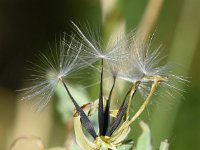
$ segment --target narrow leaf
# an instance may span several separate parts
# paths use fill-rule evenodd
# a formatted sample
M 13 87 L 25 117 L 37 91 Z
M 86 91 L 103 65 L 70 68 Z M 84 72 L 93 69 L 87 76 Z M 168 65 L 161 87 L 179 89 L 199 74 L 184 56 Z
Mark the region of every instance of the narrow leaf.
M 151 139 L 151 135 L 150 130 L 148 126 L 148 125 L 143 122 L 140 122 L 140 125 L 142 129 L 142 133 L 139 138 L 137 142 L 137 146 L 136 149 L 139 150 L 152 150 Z

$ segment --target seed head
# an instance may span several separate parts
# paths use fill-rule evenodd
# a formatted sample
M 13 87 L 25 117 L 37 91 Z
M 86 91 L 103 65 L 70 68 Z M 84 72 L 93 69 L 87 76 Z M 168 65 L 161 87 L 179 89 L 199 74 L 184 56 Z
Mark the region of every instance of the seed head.
M 39 65 L 35 63 L 31 63 L 33 67 L 29 68 L 33 73 L 29 76 L 32 78 L 27 81 L 31 82 L 29 87 L 19 90 L 22 91 L 21 100 L 30 100 L 36 98 L 37 96 L 39 100 L 35 105 L 37 110 L 41 110 L 50 100 L 59 82 L 59 81 L 70 78 L 71 75 L 78 70 L 82 69 L 85 65 L 79 58 L 79 57 L 81 50 L 81 44 L 77 49 L 75 54 L 72 50 L 71 47 L 73 40 L 72 38 L 71 42 L 70 42 L 66 43 L 65 34 L 64 36 L 59 43 L 60 44 L 56 44 L 55 49 L 50 49 L 47 55 L 42 53 L 38 56 L 40 61 L 41 61 L 41 65 Z
M 108 44 L 104 45 L 102 38 L 101 40 L 101 35 L 99 32 L 95 32 L 90 29 L 91 28 L 86 26 L 82 31 L 76 24 L 72 22 L 74 29 L 77 34 L 76 38 L 74 39 L 76 40 L 75 45 L 77 45 L 77 43 L 81 43 L 82 47 L 82 57 L 87 63 L 92 64 L 97 61 L 100 60 L 109 61 L 109 63 L 116 63 L 119 61 L 127 58 L 127 53 L 123 50 L 126 48 L 127 44 L 127 43 L 130 39 L 130 36 L 122 37 L 123 36 L 115 38 L 114 42 L 108 42 Z

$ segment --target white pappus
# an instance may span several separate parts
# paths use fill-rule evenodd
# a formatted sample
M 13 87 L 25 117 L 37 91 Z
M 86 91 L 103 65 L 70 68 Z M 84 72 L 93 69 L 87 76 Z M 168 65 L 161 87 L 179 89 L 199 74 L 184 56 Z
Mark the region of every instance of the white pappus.
M 29 70 L 31 70 L 32 74 L 30 75 L 30 79 L 28 79 L 30 86 L 26 88 L 24 88 L 20 90 L 18 90 L 22 92 L 20 100 L 31 100 L 37 97 L 38 97 L 39 100 L 35 105 L 36 110 L 40 111 L 50 100 L 55 90 L 55 89 L 60 81 L 71 77 L 72 73 L 73 73 L 85 67 L 85 63 L 84 63 L 79 59 L 81 50 L 82 50 L 81 46 L 80 44 L 77 48 L 76 53 L 73 52 L 71 48 L 72 43 L 73 41 L 73 37 L 71 41 L 72 42 L 67 43 L 65 36 L 65 34 L 59 43 L 60 44 L 56 44 L 55 49 L 50 49 L 48 54 L 44 54 L 42 53 L 38 56 L 41 63 L 40 65 L 35 63 L 30 63 L 32 64 L 30 68 L 29 66 Z

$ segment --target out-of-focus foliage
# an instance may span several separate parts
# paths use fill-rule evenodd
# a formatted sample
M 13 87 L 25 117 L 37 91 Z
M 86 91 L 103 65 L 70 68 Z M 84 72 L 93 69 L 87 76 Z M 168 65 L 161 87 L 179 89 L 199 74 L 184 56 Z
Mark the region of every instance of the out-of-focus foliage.
M 136 150 L 152 150 L 153 148 L 151 141 L 152 141 L 151 136 L 151 132 L 147 124 L 143 122 L 140 122 L 140 126 L 142 130 L 142 133 L 138 139 L 136 147 Z M 162 141 L 160 145 L 159 150 L 168 150 L 169 148 L 169 142 L 168 144 L 167 140 L 163 140 L 165 141 Z
M 65 148 L 61 148 L 57 147 L 58 148 L 51 148 L 46 150 L 67 150 Z
M 149 127 L 143 122 L 141 122 L 140 125 L 142 129 L 142 133 L 139 138 L 137 142 L 137 148 L 135 149 L 140 150 L 152 150 L 151 139 L 151 135 Z

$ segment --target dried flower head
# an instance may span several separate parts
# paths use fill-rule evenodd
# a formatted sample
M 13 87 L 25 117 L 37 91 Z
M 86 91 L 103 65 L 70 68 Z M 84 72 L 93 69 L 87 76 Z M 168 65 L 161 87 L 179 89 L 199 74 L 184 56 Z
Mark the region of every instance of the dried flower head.
M 148 105 L 157 89 L 161 85 L 176 89 L 170 81 L 175 78 L 183 81 L 183 79 L 170 73 L 168 65 L 160 65 L 163 58 L 160 55 L 160 47 L 153 51 L 150 50 L 151 42 L 147 44 L 138 44 L 135 39 L 135 35 L 132 33 L 122 38 L 121 36 L 112 43 L 105 47 L 101 45 L 102 41 L 101 39 L 87 28 L 86 29 L 86 35 L 76 24 L 72 23 L 75 29 L 77 35 L 72 37 L 70 43 L 63 38 L 54 54 L 51 49 L 49 56 L 42 54 L 39 56 L 44 66 L 33 64 L 36 68 L 32 70 L 36 73 L 32 75 L 33 86 L 23 89 L 24 93 L 22 99 L 31 99 L 36 96 L 40 96 L 40 100 L 38 104 L 42 108 L 48 103 L 58 83 L 61 82 L 76 109 L 74 116 L 75 125 L 74 126 L 77 142 L 82 148 L 87 150 L 89 149 L 94 150 L 103 148 L 116 150 L 126 139 L 131 128 L 130 125 L 138 118 Z M 98 133 L 95 129 L 87 114 L 74 98 L 69 90 L 65 80 L 69 78 L 74 72 L 79 70 L 84 67 L 89 66 L 95 68 L 92 64 L 100 60 L 101 62 L 99 92 L 99 97 L 94 105 L 98 113 Z M 119 108 L 114 110 L 111 109 L 112 94 L 115 87 L 116 80 L 121 79 L 130 82 L 132 86 L 125 95 Z M 142 89 L 146 90 L 145 99 L 143 103 L 133 116 L 129 114 L 131 106 L 131 102 L 134 97 L 136 92 Z M 105 70 L 110 70 L 113 80 L 107 99 L 103 98 L 105 97 L 103 90 L 104 74 Z M 82 129 L 83 126 L 93 139 L 92 142 L 86 137 Z M 147 82 L 149 86 L 145 86 Z
M 183 77 L 172 74 L 172 66 L 166 63 L 164 63 L 164 58 L 166 58 L 166 56 L 162 56 L 161 51 L 162 53 L 161 46 L 157 47 L 156 49 L 152 49 L 152 39 L 151 37 L 149 41 L 146 45 L 146 43 L 138 43 L 134 38 L 128 50 L 130 54 L 129 57 L 128 61 L 126 61 L 126 63 L 123 67 L 121 72 L 119 73 L 118 77 L 121 79 L 134 84 L 138 82 L 140 82 L 140 86 L 138 88 L 144 97 L 146 97 L 150 91 L 151 87 L 149 83 L 156 81 L 154 80 L 159 80 L 160 82 L 160 87 L 163 87 L 167 93 L 171 95 L 168 89 L 170 89 L 175 92 L 183 92 L 177 87 L 176 86 L 176 82 L 189 82 Z

